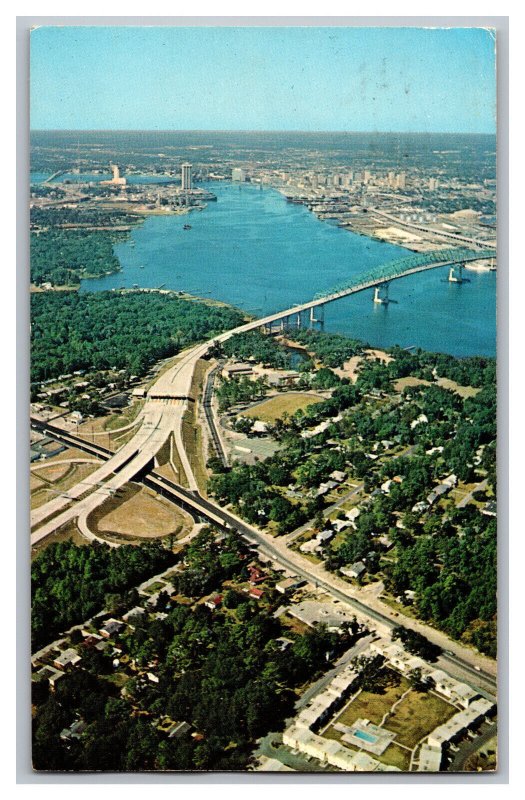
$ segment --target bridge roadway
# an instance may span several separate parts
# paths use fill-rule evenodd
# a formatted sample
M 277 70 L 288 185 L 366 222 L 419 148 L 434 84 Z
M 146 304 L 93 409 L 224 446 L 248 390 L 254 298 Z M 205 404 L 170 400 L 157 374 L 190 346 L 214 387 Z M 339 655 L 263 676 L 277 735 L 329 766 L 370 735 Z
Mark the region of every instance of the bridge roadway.
M 175 427 L 180 427 L 182 422 L 183 403 L 151 401 L 144 408 L 141 428 L 133 438 L 90 475 L 88 479 L 80 482 L 59 496 L 31 512 L 31 526 L 32 530 L 31 543 L 35 544 L 84 512 L 89 513 L 106 500 L 109 495 L 131 480 L 152 461 Z M 68 440 L 73 443 L 75 438 L 70 435 Z M 102 450 L 98 446 L 90 451 Z
M 92 489 L 90 501 L 82 500 L 82 509 L 89 508 L 91 512 L 106 499 L 108 491 L 123 485 L 125 475 L 130 481 L 150 462 L 173 432 L 179 457 L 190 488 L 194 492 L 198 491 L 198 486 L 185 449 L 182 436 L 182 420 L 190 402 L 196 402 L 192 395 L 192 383 L 196 363 L 216 343 L 223 343 L 236 334 L 252 331 L 292 317 L 320 306 L 368 289 L 383 283 L 420 272 L 443 267 L 456 262 L 449 259 L 403 269 L 399 274 L 391 273 L 386 277 L 364 275 L 360 283 L 340 289 L 329 294 L 246 323 L 186 351 L 173 366 L 162 375 L 148 391 L 145 405 L 142 411 L 143 424 L 131 440 L 120 449 L 89 478 Z M 68 490 L 67 496 L 58 497 L 33 511 L 31 515 L 31 527 L 34 532 L 31 541 L 39 541 L 76 516 L 75 506 L 57 514 L 60 510 L 82 497 L 91 488 L 86 482 L 82 482 Z M 476 260 L 481 256 L 472 251 L 461 260 Z M 100 485 L 105 481 L 104 488 Z

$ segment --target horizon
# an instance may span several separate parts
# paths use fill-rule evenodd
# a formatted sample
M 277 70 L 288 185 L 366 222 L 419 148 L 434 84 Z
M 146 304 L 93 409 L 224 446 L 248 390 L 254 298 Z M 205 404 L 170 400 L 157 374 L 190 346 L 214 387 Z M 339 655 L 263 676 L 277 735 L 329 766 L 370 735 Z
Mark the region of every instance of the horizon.
M 383 130 L 352 130 L 322 129 L 314 130 L 292 129 L 253 129 L 231 128 L 218 129 L 212 128 L 167 128 L 163 129 L 151 128 L 30 128 L 30 133 L 273 133 L 288 133 L 314 135 L 326 133 L 333 134 L 362 135 L 411 135 L 434 136 L 444 135 L 463 136 L 496 136 L 498 132 L 435 130 L 437 131 Z

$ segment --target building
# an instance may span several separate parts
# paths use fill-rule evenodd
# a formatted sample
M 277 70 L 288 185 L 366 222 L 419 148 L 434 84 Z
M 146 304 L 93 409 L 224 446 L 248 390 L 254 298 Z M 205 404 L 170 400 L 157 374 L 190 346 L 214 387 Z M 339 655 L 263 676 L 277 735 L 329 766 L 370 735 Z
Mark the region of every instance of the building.
M 425 772 L 439 772 L 441 767 L 442 755 L 442 751 L 441 747 L 431 745 L 424 743 L 421 747 L 419 755 L 418 771 Z
M 359 578 L 366 570 L 365 564 L 361 561 L 360 561 L 353 564 L 349 567 L 341 567 L 340 570 L 341 574 L 351 578 Z
M 73 667 L 81 661 L 81 658 L 78 654 L 72 647 L 60 653 L 54 660 L 53 664 L 55 668 L 65 670 L 70 667 Z
M 120 171 L 118 165 L 114 164 L 110 164 L 112 170 L 113 176 L 110 180 L 101 182 L 101 185 L 107 185 L 126 186 L 127 182 L 126 178 L 120 176 Z
M 244 182 L 245 180 L 245 173 L 243 169 L 239 168 L 233 168 L 232 171 L 232 181 L 239 182 Z
M 304 584 L 304 580 L 294 577 L 290 577 L 284 579 L 276 584 L 275 589 L 282 594 L 286 594 L 288 592 L 292 592 Z
M 181 188 L 188 191 L 192 189 L 192 165 L 187 163 L 181 164 Z

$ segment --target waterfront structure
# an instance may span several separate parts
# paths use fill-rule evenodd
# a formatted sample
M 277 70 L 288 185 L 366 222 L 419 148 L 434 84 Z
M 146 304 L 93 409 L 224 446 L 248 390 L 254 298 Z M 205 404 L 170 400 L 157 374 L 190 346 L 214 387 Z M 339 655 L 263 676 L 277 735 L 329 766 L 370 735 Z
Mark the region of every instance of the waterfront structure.
M 185 163 L 181 165 L 181 186 L 182 190 L 192 190 L 192 164 Z
M 245 180 L 245 173 L 243 169 L 241 168 L 233 168 L 232 171 L 232 181 L 239 182 L 244 182 Z
M 112 171 L 113 175 L 112 179 L 105 181 L 100 182 L 103 185 L 109 185 L 126 186 L 127 182 L 126 178 L 120 176 L 120 170 L 117 164 L 110 164 Z

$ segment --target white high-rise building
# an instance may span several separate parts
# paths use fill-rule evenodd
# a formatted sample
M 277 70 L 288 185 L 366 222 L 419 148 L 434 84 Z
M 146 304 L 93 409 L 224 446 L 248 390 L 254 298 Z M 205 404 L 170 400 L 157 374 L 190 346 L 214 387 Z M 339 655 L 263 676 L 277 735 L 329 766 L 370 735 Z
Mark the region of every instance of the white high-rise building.
M 397 187 L 398 188 L 404 189 L 406 186 L 406 172 L 402 172 L 397 175 L 397 181 L 396 179 Z
M 187 163 L 181 165 L 181 188 L 184 190 L 192 190 L 192 165 Z

